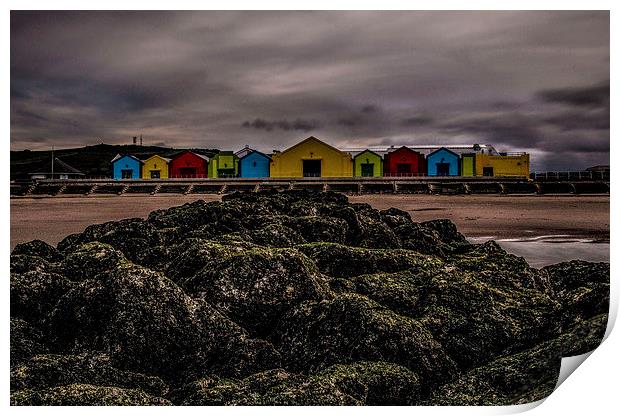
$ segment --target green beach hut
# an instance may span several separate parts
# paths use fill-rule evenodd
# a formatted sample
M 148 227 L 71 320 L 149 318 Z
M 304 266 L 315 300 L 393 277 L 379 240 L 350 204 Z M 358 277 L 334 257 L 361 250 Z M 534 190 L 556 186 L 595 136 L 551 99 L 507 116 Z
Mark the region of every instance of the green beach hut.
M 368 149 L 366 149 L 354 157 L 354 171 L 353 175 L 356 177 L 378 177 L 383 175 L 383 161 L 381 155 L 378 154 Z
M 208 176 L 211 178 L 218 178 L 237 177 L 239 172 L 239 158 L 231 151 L 222 151 L 210 158 L 208 170 Z

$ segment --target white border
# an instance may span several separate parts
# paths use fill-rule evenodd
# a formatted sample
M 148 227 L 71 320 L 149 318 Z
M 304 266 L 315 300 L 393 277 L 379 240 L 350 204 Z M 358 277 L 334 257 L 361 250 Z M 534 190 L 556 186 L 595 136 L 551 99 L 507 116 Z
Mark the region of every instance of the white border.
M 570 0 L 560 1 L 525 0 L 519 1 L 444 1 L 420 2 L 385 0 L 380 2 L 323 0 L 290 2 L 265 0 L 260 2 L 255 1 L 231 0 L 224 2 L 178 0 L 174 2 L 113 0 L 95 2 L 71 1 L 65 0 L 52 3 L 43 1 L 10 1 L 1 21 L 5 36 L 2 45 L 5 58 L 10 56 L 10 9 L 116 9 L 120 10 L 147 9 L 199 10 L 204 9 L 250 9 L 343 10 L 347 9 L 362 10 L 399 10 L 408 9 L 431 10 L 611 10 L 611 74 L 617 69 L 616 60 L 617 44 L 618 2 L 593 0 L 587 2 Z M 568 414 L 611 414 L 618 409 L 618 398 L 617 387 L 619 364 L 618 356 L 619 346 L 617 331 L 612 331 L 606 341 L 587 359 L 587 363 L 581 366 L 541 405 L 529 411 L 531 415 Z M 2 258 L 5 274 L 2 308 L 4 318 L 1 322 L 4 341 L 2 351 L 2 361 L 5 371 L 2 381 L 3 392 L 2 403 L 10 413 L 21 414 L 43 413 L 48 414 L 84 414 L 85 408 L 9 408 L 9 313 L 8 266 L 10 214 L 8 200 L 2 207 L 5 230 L 0 249 L 6 255 Z M 297 408 L 175 408 L 116 408 L 112 411 L 124 414 L 133 413 L 155 415 L 175 412 L 201 414 L 263 415 L 286 414 L 315 415 L 318 409 L 313 407 Z M 367 414 L 386 412 L 401 414 L 467 414 L 472 415 L 517 413 L 533 406 L 521 406 L 484 408 L 480 407 L 456 408 L 397 408 L 381 409 L 372 407 L 358 408 L 322 408 L 319 412 L 327 414 L 342 414 L 346 413 Z M 10 67 L 6 62 L 2 67 L 5 82 L 1 85 L 4 99 L 5 151 L 0 153 L 0 160 L 4 175 L 3 187 L 4 195 L 8 196 L 10 133 Z M 618 300 L 617 269 L 615 262 L 617 251 L 612 243 L 611 248 L 612 301 L 611 322 L 616 320 Z M 616 233 L 615 194 L 611 196 L 611 235 L 613 240 Z M 112 409 L 100 407 L 87 409 L 88 413 L 107 415 Z M 618 113 L 612 104 L 611 133 L 612 138 Z M 614 78 L 611 83 L 612 100 L 619 95 Z M 611 161 L 617 154 L 617 146 L 612 139 L 611 144 Z M 617 183 L 619 171 L 612 169 L 612 183 Z

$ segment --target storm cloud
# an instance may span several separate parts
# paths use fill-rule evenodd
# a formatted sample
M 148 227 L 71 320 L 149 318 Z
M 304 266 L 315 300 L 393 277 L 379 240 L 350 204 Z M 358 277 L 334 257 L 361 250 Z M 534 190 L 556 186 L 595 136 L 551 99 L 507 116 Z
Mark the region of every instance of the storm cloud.
M 82 146 L 97 143 L 128 143 L 133 136 L 143 134 L 145 144 L 163 143 L 169 146 L 235 149 L 249 143 L 263 151 L 286 148 L 311 134 L 345 148 L 398 144 L 488 143 L 503 151 L 531 151 L 533 169 L 580 169 L 595 164 L 609 164 L 609 13 L 605 11 L 457 12 L 412 11 L 408 12 L 215 12 L 61 12 L 11 12 L 11 149 Z

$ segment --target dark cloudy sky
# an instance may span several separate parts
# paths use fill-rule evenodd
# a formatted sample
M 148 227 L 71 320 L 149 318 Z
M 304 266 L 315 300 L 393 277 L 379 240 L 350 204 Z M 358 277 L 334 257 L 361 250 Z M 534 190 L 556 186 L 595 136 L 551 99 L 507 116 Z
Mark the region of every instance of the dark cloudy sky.
M 100 143 L 128 143 L 134 135 L 143 134 L 145 143 L 171 146 L 235 149 L 247 144 L 265 151 L 282 149 L 312 134 L 344 148 L 397 144 L 491 143 L 499 150 L 531 152 L 533 169 L 576 169 L 609 162 L 609 12 L 543 12 L 79 12 L 11 12 L 11 149 L 40 149 Z

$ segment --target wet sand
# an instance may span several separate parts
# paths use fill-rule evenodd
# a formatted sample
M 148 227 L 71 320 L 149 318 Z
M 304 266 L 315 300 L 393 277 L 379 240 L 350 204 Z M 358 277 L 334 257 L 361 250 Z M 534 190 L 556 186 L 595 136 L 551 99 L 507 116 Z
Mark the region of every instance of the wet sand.
M 523 238 L 551 235 L 565 235 L 569 237 L 609 241 L 609 219 L 610 215 L 609 196 L 532 196 L 472 195 L 446 196 L 416 195 L 364 195 L 348 197 L 351 202 L 366 202 L 378 209 L 394 207 L 408 211 L 416 222 L 440 218 L 448 218 L 455 222 L 461 232 L 468 237 Z M 39 239 L 55 245 L 68 234 L 80 232 L 88 225 L 126 218 L 145 217 L 153 210 L 175 206 L 200 199 L 208 201 L 221 200 L 219 195 L 166 195 L 144 196 L 123 195 L 119 196 L 93 196 L 12 198 L 10 202 L 11 210 L 11 248 L 22 242 Z

